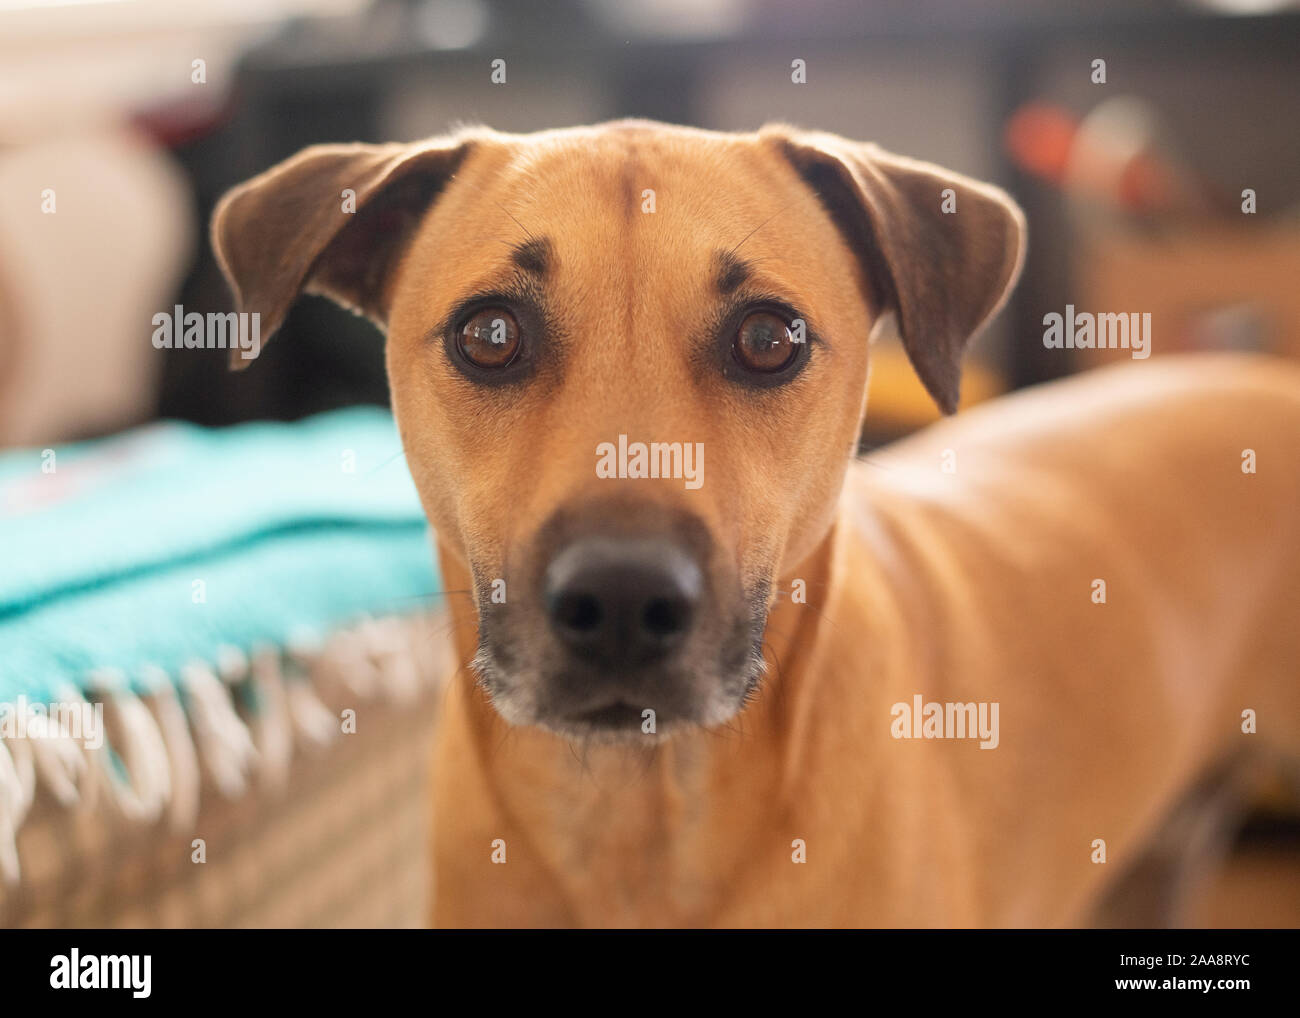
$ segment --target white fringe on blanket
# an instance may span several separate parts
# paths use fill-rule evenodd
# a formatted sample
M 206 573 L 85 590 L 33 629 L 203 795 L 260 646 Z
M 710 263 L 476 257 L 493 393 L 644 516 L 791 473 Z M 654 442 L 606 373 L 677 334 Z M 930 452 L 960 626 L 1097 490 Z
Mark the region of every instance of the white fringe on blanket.
M 295 632 L 285 650 L 261 646 L 248 655 L 233 646 L 220 649 L 215 662 L 194 661 L 182 668 L 176 683 L 158 669 L 140 677 L 155 691 L 141 698 L 131 691 L 123 674 L 107 668 L 88 676 L 89 702 L 103 704 L 104 745 L 90 749 L 65 726 L 52 733 L 42 717 L 33 718 L 23 738 L 0 738 L 0 888 L 21 878 L 16 835 L 41 791 L 61 806 L 94 809 L 102 798 L 124 818 L 147 825 L 165 818 L 174 833 L 194 832 L 204 780 L 229 800 L 248 794 L 254 784 L 273 793 L 285 790 L 295 747 L 321 748 L 344 731 L 339 711 L 379 697 L 407 704 L 441 680 L 441 645 L 432 615 L 365 620 L 357 626 L 335 632 L 323 644 L 313 632 Z M 81 692 L 69 687 L 61 692 L 60 704 L 86 704 Z M 250 694 L 256 707 L 244 708 Z

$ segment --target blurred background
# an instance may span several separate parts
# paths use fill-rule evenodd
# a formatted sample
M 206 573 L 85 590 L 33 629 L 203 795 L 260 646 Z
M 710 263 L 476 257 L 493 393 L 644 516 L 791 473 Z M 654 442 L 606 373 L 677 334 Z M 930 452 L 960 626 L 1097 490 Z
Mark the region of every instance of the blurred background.
M 0 445 L 33 444 L 98 434 L 160 416 L 222 425 L 261 416 L 288 419 L 349 403 L 386 401 L 380 341 L 374 329 L 316 298 L 304 298 L 255 371 L 228 376 L 221 351 L 155 351 L 147 341 L 152 314 L 178 303 L 201 312 L 226 310 L 230 302 L 205 238 L 209 213 L 224 190 L 313 142 L 406 140 L 440 133 L 459 120 L 521 132 L 635 115 L 726 130 L 752 129 L 774 119 L 844 134 L 999 183 L 1018 197 L 1030 219 L 1030 258 L 1012 304 L 976 347 L 965 391 L 968 401 L 1091 366 L 1128 352 L 1044 350 L 1042 316 L 1072 303 L 1080 310 L 1151 311 L 1159 329 L 1156 351 L 1237 346 L 1300 355 L 1300 9 L 1285 0 L 889 0 L 861 3 L 844 0 L 253 0 L 0 0 Z M 933 411 L 897 353 L 885 350 L 876 362 L 869 443 L 924 424 Z M 506 60 L 506 84 L 489 80 L 494 59 Z M 49 215 L 40 197 L 53 188 L 61 215 Z M 806 62 L 806 84 L 792 82 L 794 60 Z
M 1044 349 L 1043 315 L 1066 309 L 1152 312 L 1157 357 L 1176 350 L 1239 348 L 1300 357 L 1300 4 L 1286 0 L 646 0 L 89 0 L 0 0 L 0 447 L 38 447 L 114 433 L 164 417 L 222 426 L 262 418 L 289 420 L 352 404 L 387 404 L 381 337 L 371 326 L 318 298 L 303 298 L 253 371 L 228 375 L 224 351 L 154 350 L 151 317 L 178 304 L 204 314 L 232 306 L 206 238 L 209 214 L 224 190 L 314 142 L 416 140 L 466 120 L 518 132 L 637 116 L 724 130 L 754 129 L 772 119 L 839 133 L 1001 184 L 1026 208 L 1030 230 L 1029 262 L 1011 304 L 975 346 L 964 387 L 966 403 L 1128 356 L 1128 351 Z M 1269 874 L 1267 895 L 1249 897 L 1250 869 L 1217 896 L 1220 922 L 1294 924 L 1300 917 L 1295 828 L 1277 815 L 1246 830 L 1247 855 Z M 876 355 L 865 447 L 923 426 L 936 415 L 897 348 Z M 506 61 L 507 83 L 492 83 L 491 63 Z M 793 61 L 804 61 L 806 82 L 792 81 Z

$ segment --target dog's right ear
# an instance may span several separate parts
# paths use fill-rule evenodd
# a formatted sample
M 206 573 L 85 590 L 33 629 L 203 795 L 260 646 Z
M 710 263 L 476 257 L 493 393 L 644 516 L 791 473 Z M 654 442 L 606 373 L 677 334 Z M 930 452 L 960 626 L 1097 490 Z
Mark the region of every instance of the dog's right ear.
M 225 194 L 213 213 L 211 235 L 216 258 L 232 290 L 238 312 L 260 314 L 260 337 L 268 341 L 282 323 L 299 292 L 320 293 L 385 327 L 393 266 L 423 213 L 449 180 L 475 143 L 464 135 L 411 144 L 345 144 L 312 146 Z M 250 363 L 237 348 L 231 350 L 230 367 L 238 370 Z
M 952 413 L 958 407 L 962 357 L 969 340 L 1004 303 L 1020 272 L 1025 252 L 1025 217 L 1013 199 L 1000 189 L 942 168 L 889 153 L 872 144 L 849 141 L 838 136 L 775 125 L 760 131 L 760 138 L 778 146 L 826 208 L 861 262 L 879 308 L 896 311 L 901 341 L 919 377 L 942 411 Z

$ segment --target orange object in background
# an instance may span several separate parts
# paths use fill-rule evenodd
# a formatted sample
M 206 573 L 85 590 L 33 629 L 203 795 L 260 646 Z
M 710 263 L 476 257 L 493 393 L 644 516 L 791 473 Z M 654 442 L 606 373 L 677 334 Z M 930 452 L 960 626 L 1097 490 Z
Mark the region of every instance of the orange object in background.
M 1003 137 L 1008 152 L 1020 168 L 1059 187 L 1068 201 L 1072 228 L 1070 298 L 1079 311 L 1151 315 L 1151 353 L 1244 349 L 1300 358 L 1300 224 L 1290 217 L 1259 218 L 1241 204 L 1245 198 L 1188 170 L 1157 110 L 1145 100 L 1122 96 L 1106 100 L 1081 119 L 1055 105 L 1034 102 L 1024 105 L 1008 120 Z M 1099 348 L 1070 351 L 1073 370 L 1131 358 L 1132 350 Z
M 1019 109 L 1009 120 L 1004 130 L 1004 142 L 1009 155 L 1022 170 L 1058 185 L 1064 184 L 1072 147 L 1079 127 L 1078 118 L 1057 106 L 1044 103 L 1029 103 Z
M 1058 187 L 1070 198 L 1091 200 L 1135 217 L 1197 217 L 1220 208 L 1223 203 L 1214 186 L 1187 168 L 1169 143 L 1159 113 L 1144 101 L 1128 95 L 1106 100 L 1081 119 L 1059 107 L 1042 103 L 1025 104 L 1009 119 L 1004 130 L 1004 144 L 1009 155 L 1020 168 Z

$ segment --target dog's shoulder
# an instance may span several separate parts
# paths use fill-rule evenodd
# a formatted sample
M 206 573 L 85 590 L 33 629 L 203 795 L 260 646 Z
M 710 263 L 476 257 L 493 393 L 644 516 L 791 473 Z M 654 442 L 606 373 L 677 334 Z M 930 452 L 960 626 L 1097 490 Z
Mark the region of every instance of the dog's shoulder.
M 1249 354 L 1162 358 L 1138 364 L 1102 369 L 993 400 L 872 453 L 852 466 L 846 486 L 846 511 L 859 535 L 889 527 L 917 548 L 950 546 L 954 553 L 1019 560 L 1022 548 L 1037 548 L 1039 561 L 1085 547 L 1128 548 L 1135 557 L 1158 554 L 1181 534 L 1188 541 L 1201 532 L 1241 537 L 1269 533 L 1280 539 L 1300 528 L 1300 369 L 1287 362 Z

